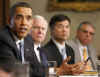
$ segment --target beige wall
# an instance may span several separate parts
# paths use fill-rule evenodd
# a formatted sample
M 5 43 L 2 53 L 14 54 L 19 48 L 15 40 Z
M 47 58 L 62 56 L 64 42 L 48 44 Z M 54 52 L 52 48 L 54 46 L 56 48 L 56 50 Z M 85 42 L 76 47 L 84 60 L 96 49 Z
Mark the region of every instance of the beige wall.
M 48 2 L 50 0 L 9 0 L 11 1 L 11 5 L 16 2 L 21 1 L 27 1 L 28 2 L 33 6 L 34 14 L 39 14 L 45 16 L 48 21 L 49 21 L 51 17 L 55 14 L 62 13 L 68 15 L 71 19 L 72 23 L 71 28 L 71 38 L 75 36 L 75 31 L 79 23 L 83 21 L 89 21 L 93 23 L 95 25 L 96 29 L 96 33 L 93 43 L 94 45 L 97 49 L 98 54 L 100 55 L 100 49 L 99 45 L 100 39 L 100 34 L 99 36 L 100 32 L 100 29 L 99 31 L 100 25 L 99 27 L 100 23 L 100 11 L 92 12 L 87 12 L 81 13 L 83 12 L 78 12 L 64 11 L 54 12 L 50 12 L 46 11 Z

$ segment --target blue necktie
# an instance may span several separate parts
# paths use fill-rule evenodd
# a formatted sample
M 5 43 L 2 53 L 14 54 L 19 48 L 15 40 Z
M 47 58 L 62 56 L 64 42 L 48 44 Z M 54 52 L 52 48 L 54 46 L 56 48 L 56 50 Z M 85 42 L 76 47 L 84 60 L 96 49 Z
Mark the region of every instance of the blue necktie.
M 64 47 L 62 50 L 61 48 L 61 54 L 64 61 L 66 58 L 66 53 Z
M 45 55 L 43 50 L 39 47 L 37 49 L 39 50 L 41 62 L 46 68 L 48 66 L 47 59 L 46 55 Z
M 46 70 L 48 67 L 48 63 L 46 55 L 44 54 L 44 50 L 42 48 L 38 47 L 37 50 L 39 50 L 41 62 L 43 64 L 44 68 L 42 68 L 46 71 L 44 73 L 43 71 L 44 75 L 41 77 L 46 77 L 46 72 L 48 70 Z
M 24 63 L 25 62 L 24 57 L 24 43 L 20 42 L 19 44 L 20 50 L 20 55 L 22 63 Z

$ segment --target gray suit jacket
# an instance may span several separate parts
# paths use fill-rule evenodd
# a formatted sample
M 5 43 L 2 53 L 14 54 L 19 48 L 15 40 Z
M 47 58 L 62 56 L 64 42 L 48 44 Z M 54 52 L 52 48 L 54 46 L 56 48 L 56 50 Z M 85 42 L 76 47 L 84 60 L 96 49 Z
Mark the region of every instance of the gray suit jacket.
M 81 57 L 79 51 L 79 43 L 78 39 L 75 38 L 75 39 L 67 41 L 68 45 L 70 45 L 73 49 L 75 52 L 75 63 L 78 62 L 82 61 L 81 60 Z M 96 54 L 96 50 L 90 45 L 87 46 L 88 50 L 88 55 L 89 55 L 91 59 L 90 59 L 92 63 L 93 68 L 95 71 L 96 67 L 96 61 L 97 59 Z

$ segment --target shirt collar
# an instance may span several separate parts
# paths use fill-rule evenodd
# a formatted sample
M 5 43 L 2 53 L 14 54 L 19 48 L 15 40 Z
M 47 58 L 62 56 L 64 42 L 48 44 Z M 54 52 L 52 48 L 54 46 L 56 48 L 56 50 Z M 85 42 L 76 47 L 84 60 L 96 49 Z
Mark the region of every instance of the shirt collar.
M 79 48 L 83 49 L 86 48 L 87 50 L 87 46 L 83 46 L 78 39 L 77 40 L 79 43 Z
M 63 49 L 64 47 L 65 49 L 65 43 L 62 45 L 59 43 L 54 39 L 52 39 L 53 41 L 56 45 L 59 50 Z
M 18 40 L 17 38 L 16 44 L 17 44 L 21 43 L 19 42 L 24 43 L 24 39 Z
M 41 47 L 41 45 L 39 44 L 34 44 L 34 49 L 38 49 L 36 48 Z

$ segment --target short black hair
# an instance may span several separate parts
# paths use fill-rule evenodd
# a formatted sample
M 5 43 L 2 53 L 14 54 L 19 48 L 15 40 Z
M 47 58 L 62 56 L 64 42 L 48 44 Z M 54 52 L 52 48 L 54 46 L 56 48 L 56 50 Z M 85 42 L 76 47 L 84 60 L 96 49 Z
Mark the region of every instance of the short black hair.
M 58 22 L 66 20 L 68 20 L 68 21 L 71 25 L 71 21 L 69 17 L 63 14 L 58 14 L 54 15 L 51 19 L 49 23 L 49 25 L 51 29 L 54 28 L 55 23 Z
M 91 26 L 95 31 L 96 28 L 95 27 L 91 22 L 87 21 L 84 21 L 80 23 L 77 29 L 78 30 L 80 30 L 82 26 L 86 24 L 87 25 Z
M 19 2 L 15 4 L 10 8 L 10 17 L 11 19 L 14 15 L 17 7 L 24 7 L 31 8 L 32 10 L 32 8 L 28 3 L 24 2 Z

